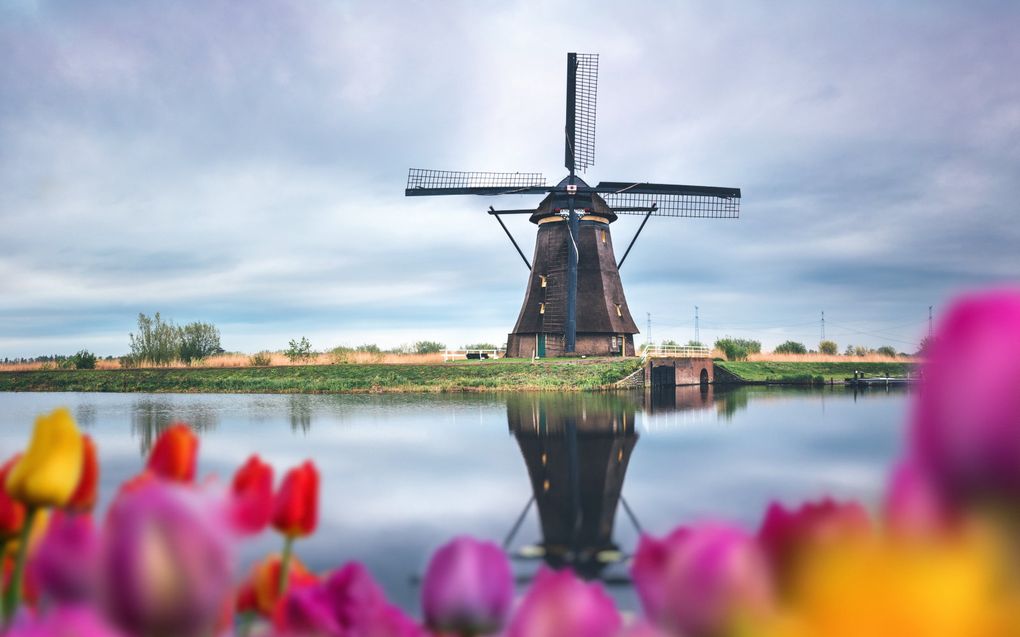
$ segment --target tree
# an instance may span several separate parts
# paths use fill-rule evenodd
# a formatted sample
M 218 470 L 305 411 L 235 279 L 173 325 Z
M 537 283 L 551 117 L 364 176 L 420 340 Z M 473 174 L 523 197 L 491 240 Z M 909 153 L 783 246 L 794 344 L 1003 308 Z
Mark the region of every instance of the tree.
M 838 355 L 838 346 L 836 342 L 829 340 L 824 340 L 819 343 L 819 352 L 823 354 L 830 355 Z
M 887 346 L 882 346 L 877 349 L 877 353 L 890 358 L 897 358 L 897 353 L 894 347 L 886 345 Z
M 75 369 L 94 369 L 96 366 L 97 357 L 86 349 L 82 349 L 68 359 L 71 366 Z
M 791 341 L 786 341 L 775 348 L 774 353 L 783 354 L 807 354 L 807 349 L 802 343 Z
M 745 360 L 749 354 L 756 354 L 761 352 L 761 342 L 747 339 L 737 339 L 726 337 L 715 342 L 714 347 L 724 352 L 728 360 Z
M 924 356 L 929 353 L 930 349 L 934 343 L 934 338 L 926 336 L 922 338 L 917 351 L 915 355 L 920 357 Z
M 138 314 L 138 333 L 129 334 L 131 352 L 130 357 L 134 363 L 149 363 L 159 366 L 169 365 L 179 356 L 180 336 L 179 332 L 172 322 L 163 320 L 157 311 L 153 317 L 149 317 L 142 313 Z
M 313 355 L 311 345 L 306 337 L 301 337 L 300 341 L 294 340 L 290 340 L 288 349 L 284 353 L 290 361 L 294 362 L 301 361 L 307 361 L 311 359 Z
M 194 322 L 179 328 L 180 343 L 179 350 L 179 357 L 182 362 L 189 364 L 194 360 L 202 359 L 222 351 L 220 344 L 220 335 L 218 329 L 211 323 Z
M 687 342 L 686 346 L 689 347 L 695 347 L 699 348 L 703 347 L 702 342 L 698 341 L 692 339 Z
M 416 354 L 431 354 L 443 352 L 446 348 L 446 344 L 433 341 L 420 341 L 415 343 L 414 348 Z

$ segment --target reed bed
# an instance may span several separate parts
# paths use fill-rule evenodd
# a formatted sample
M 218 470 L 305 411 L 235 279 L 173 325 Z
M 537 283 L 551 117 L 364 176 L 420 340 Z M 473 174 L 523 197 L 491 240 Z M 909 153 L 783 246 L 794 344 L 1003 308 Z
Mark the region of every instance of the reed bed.
M 338 356 L 328 352 L 317 354 L 307 359 L 291 361 L 282 352 L 266 352 L 270 362 L 268 366 L 277 367 L 311 365 L 356 364 L 415 365 L 443 363 L 443 355 L 439 353 L 430 354 L 375 353 L 351 351 Z M 159 366 L 147 363 L 129 366 L 133 369 L 176 369 L 199 368 L 240 368 L 252 366 L 251 355 L 240 353 L 227 353 L 210 357 L 187 365 L 179 361 L 172 364 Z M 49 361 L 0 364 L 0 371 L 34 371 L 59 369 L 59 365 Z M 96 369 L 107 370 L 124 369 L 119 359 L 99 359 L 96 364 Z

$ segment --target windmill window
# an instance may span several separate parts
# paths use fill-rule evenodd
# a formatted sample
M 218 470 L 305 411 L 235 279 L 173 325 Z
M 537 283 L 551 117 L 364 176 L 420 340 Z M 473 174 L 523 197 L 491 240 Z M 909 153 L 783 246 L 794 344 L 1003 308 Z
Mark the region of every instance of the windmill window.
M 607 244 L 607 234 L 605 229 L 601 230 L 601 240 L 603 244 Z
M 622 311 L 621 304 L 615 304 L 615 305 L 617 316 L 622 317 Z
M 540 303 L 539 312 L 540 314 L 544 314 L 545 312 L 545 303 Z
M 543 288 L 547 287 L 547 277 L 544 275 L 539 275 L 540 281 L 540 286 Z

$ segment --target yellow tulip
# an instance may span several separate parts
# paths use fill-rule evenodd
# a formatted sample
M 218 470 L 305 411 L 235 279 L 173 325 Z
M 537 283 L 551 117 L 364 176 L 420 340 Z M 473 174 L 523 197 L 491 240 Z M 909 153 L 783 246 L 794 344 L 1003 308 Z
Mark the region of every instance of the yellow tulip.
M 34 432 L 28 448 L 8 475 L 4 487 L 9 495 L 29 507 L 44 507 L 61 506 L 67 502 L 77 487 L 82 469 L 83 459 L 83 445 L 82 438 L 68 409 L 59 407 L 50 414 L 37 417 Z

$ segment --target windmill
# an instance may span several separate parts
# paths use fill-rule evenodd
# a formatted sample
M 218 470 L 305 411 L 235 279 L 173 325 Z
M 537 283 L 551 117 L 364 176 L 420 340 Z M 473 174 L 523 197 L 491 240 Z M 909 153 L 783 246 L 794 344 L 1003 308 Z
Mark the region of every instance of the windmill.
M 531 272 L 525 297 L 515 328 L 508 338 L 507 357 L 522 357 L 577 353 L 591 355 L 634 355 L 633 334 L 639 333 L 624 296 L 619 270 L 650 216 L 718 218 L 738 218 L 741 190 L 730 188 L 615 181 L 603 181 L 591 187 L 575 173 L 593 166 L 598 64 L 598 55 L 567 53 L 565 164 L 569 174 L 553 186 L 539 173 L 480 172 L 410 169 L 405 196 L 460 195 L 546 195 L 536 209 L 488 211 L 499 223 Z M 510 214 L 530 214 L 530 221 L 538 226 L 533 263 L 528 260 L 500 216 Z M 609 227 L 622 214 L 645 216 L 619 262 L 615 258 Z

